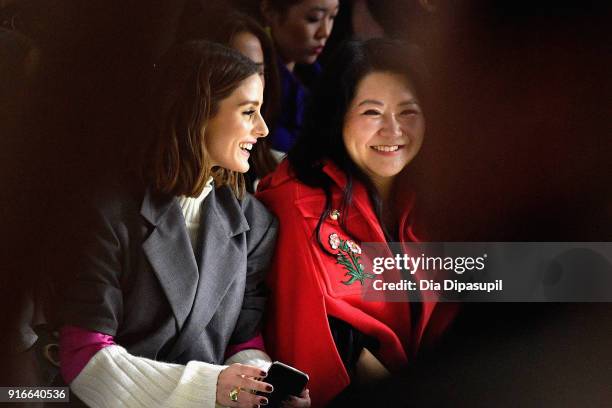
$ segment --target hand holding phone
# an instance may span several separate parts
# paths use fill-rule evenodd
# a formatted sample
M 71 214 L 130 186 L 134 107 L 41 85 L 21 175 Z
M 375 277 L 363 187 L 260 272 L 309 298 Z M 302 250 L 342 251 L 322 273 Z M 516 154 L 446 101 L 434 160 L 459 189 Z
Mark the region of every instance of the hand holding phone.
M 309 379 L 308 375 L 300 371 L 295 368 L 280 362 L 274 361 L 268 370 L 268 374 L 264 381 L 274 386 L 274 391 L 270 394 L 266 395 L 269 401 L 268 407 L 279 407 L 282 402 L 290 396 L 299 396 L 306 386 Z

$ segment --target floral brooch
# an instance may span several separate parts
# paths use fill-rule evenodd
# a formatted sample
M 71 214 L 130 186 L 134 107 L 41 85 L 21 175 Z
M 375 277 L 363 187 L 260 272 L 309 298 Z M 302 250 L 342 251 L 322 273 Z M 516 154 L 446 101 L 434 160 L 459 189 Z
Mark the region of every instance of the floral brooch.
M 358 281 L 363 285 L 365 279 L 373 279 L 375 275 L 364 272 L 364 268 L 360 261 L 361 248 L 353 240 L 342 240 L 336 232 L 329 235 L 329 243 L 332 249 L 338 251 L 336 255 L 337 259 L 337 264 L 341 264 L 347 271 L 345 275 L 350 278 L 346 281 L 342 281 L 343 284 L 350 285 L 357 281 Z

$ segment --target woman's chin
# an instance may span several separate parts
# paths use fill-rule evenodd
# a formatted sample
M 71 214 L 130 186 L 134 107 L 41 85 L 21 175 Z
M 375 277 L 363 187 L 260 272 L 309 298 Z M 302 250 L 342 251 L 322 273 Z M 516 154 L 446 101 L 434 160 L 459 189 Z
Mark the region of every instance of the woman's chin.
M 383 166 L 376 168 L 371 168 L 368 173 L 372 176 L 379 179 L 387 179 L 396 177 L 400 172 L 404 169 L 405 165 L 397 164 L 395 165 Z
M 231 169 L 232 171 L 240 173 L 247 173 L 250 168 L 250 165 L 247 163 L 243 164 L 245 165 L 237 166 L 233 169 Z
M 313 54 L 315 55 L 308 55 L 303 58 L 299 61 L 297 62 L 300 64 L 305 64 L 309 65 L 313 64 L 317 61 L 318 57 L 318 54 Z

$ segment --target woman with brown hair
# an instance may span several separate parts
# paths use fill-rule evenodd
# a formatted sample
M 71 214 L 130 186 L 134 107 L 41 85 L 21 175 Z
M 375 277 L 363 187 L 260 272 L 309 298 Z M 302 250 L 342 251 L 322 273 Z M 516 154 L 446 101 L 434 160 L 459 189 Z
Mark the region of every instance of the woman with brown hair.
M 260 74 L 265 85 L 263 98 L 262 115 L 269 127 L 273 128 L 279 108 L 280 85 L 275 53 L 271 39 L 258 22 L 254 19 L 229 7 L 216 5 L 207 7 L 193 15 L 189 14 L 185 16 L 183 25 L 179 35 L 179 41 L 196 40 L 206 40 L 216 42 L 237 50 L 257 64 L 261 69 Z M 253 147 L 250 160 L 251 168 L 246 174 L 248 191 L 253 192 L 255 180 L 262 178 L 276 168 L 277 161 L 272 154 L 270 141 L 267 137 Z
M 244 191 L 243 173 L 249 169 L 249 152 L 257 141 L 267 135 L 268 130 L 260 112 L 263 96 L 263 85 L 257 65 L 237 52 L 217 44 L 199 41 L 182 44 L 169 51 L 159 66 L 159 84 L 152 108 L 153 138 L 144 160 L 141 182 L 128 183 L 123 180 L 94 194 L 88 212 L 74 231 L 82 245 L 75 249 L 70 282 L 62 289 L 64 301 L 61 313 L 60 350 L 62 376 L 75 395 L 89 406 L 154 406 L 213 407 L 215 403 L 235 407 L 250 407 L 267 404 L 267 398 L 249 391 L 272 392 L 272 386 L 259 380 L 267 374 L 262 367 L 268 359 L 258 329 L 265 302 L 263 280 L 276 237 L 276 221 L 258 201 Z

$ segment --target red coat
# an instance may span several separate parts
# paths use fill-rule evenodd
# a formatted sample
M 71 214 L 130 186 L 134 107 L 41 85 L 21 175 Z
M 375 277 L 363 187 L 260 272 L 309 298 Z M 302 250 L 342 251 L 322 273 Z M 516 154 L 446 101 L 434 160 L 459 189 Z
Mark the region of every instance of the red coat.
M 337 258 L 324 252 L 319 246 L 313 233 L 324 207 L 325 197 L 323 190 L 309 187 L 301 183 L 291 173 L 286 159 L 274 173 L 260 182 L 256 196 L 279 218 L 279 232 L 276 250 L 267 280 L 271 290 L 264 333 L 267 348 L 273 358 L 289 364 L 309 374 L 309 386 L 313 407 L 323 406 L 329 402 L 349 384 L 350 379 L 337 350 L 329 327 L 328 316 L 333 316 L 346 322 L 364 334 L 376 338 L 380 343 L 380 350 L 374 353 L 389 370 L 394 371 L 407 364 L 410 356 L 415 352 L 430 322 L 435 303 L 423 304 L 422 313 L 417 324 L 411 324 L 409 302 L 363 302 L 360 281 L 350 285 L 342 284 L 347 280 L 345 268 L 337 262 Z M 385 242 L 384 234 L 374 213 L 364 186 L 354 182 L 353 201 L 346 218 L 347 231 L 341 230 L 338 220 L 326 219 L 321 228 L 320 238 L 327 249 L 332 250 L 328 243 L 329 234 L 336 233 L 343 240 L 350 239 L 356 242 Z M 333 208 L 338 208 L 342 198 L 341 188 L 345 183 L 345 175 L 334 165 L 329 163 L 323 168 L 335 183 L 332 192 Z M 400 223 L 400 235 L 403 242 L 415 241 L 406 220 L 412 206 L 408 205 Z M 450 314 L 444 313 L 444 324 L 437 324 L 436 333 L 450 320 Z

